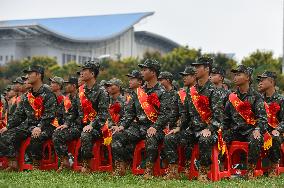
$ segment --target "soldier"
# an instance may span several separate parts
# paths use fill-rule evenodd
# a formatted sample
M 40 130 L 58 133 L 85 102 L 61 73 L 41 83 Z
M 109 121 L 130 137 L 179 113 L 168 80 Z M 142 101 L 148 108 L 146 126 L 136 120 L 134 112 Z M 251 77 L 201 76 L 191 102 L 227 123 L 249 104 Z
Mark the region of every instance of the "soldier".
M 71 141 L 80 137 L 82 130 L 81 123 L 77 122 L 79 114 L 78 113 L 78 103 L 77 105 L 78 97 L 78 79 L 75 77 L 69 77 L 68 81 L 64 81 L 65 85 L 66 98 L 65 96 L 63 101 L 64 105 L 63 124 L 56 128 L 55 132 L 53 134 L 52 138 L 54 145 L 56 153 L 57 154 L 60 161 L 60 165 L 57 171 L 57 172 L 61 172 L 65 166 L 69 163 L 70 168 L 72 165 L 73 158 L 72 154 L 68 153 L 68 149 L 67 142 Z
M 17 77 L 16 80 L 13 81 L 13 90 L 15 91 L 16 95 L 11 99 L 11 103 L 8 116 L 11 117 L 15 112 L 17 107 L 21 100 L 21 95 L 23 94 L 24 88 L 24 82 L 21 77 Z
M 86 83 L 79 88 L 79 99 L 78 103 L 79 111 L 79 118 L 82 124 L 83 128 L 80 139 L 81 139 L 81 154 L 83 161 L 83 165 L 81 169 L 81 172 L 85 173 L 90 171 L 89 164 L 91 158 L 93 158 L 93 151 L 92 153 L 93 146 L 93 142 L 98 139 L 102 137 L 102 130 L 101 130 L 104 126 L 106 122 L 108 115 L 108 106 L 109 102 L 108 95 L 99 85 L 96 80 L 99 73 L 99 68 L 100 66 L 98 62 L 89 61 L 84 63 L 81 67 L 81 78 Z
M 64 81 L 64 79 L 60 77 L 56 76 L 52 78 L 49 78 L 51 91 L 56 95 L 57 99 L 57 105 L 56 116 L 56 120 L 53 122 L 52 123 L 55 127 L 59 127 L 58 126 L 63 124 L 64 120 L 63 121 L 64 107 L 64 94 L 63 96 L 62 92 Z
M 16 154 L 21 142 L 31 135 L 31 139 L 28 151 L 33 160 L 34 167 L 37 168 L 39 164 L 38 162 L 42 157 L 42 145 L 44 141 L 50 138 L 53 132 L 54 128 L 51 124 L 51 122 L 55 117 L 56 102 L 56 98 L 54 94 L 42 83 L 44 76 L 44 68 L 37 66 L 31 66 L 23 72 L 28 74 L 28 81 L 32 86 L 32 90 L 25 95 L 24 94 L 15 113 L 8 121 L 8 125 L 0 130 L 1 135 L 0 140 L 0 147 L 1 155 L 9 158 L 9 166 L 7 170 L 12 170 L 17 168 L 17 164 L 15 160 Z
M 225 107 L 224 130 L 224 138 L 227 143 L 237 140 L 238 141 L 244 141 L 249 142 L 248 163 L 248 172 L 245 178 L 254 179 L 253 175 L 256 164 L 258 159 L 260 155 L 261 148 L 263 144 L 263 138 L 262 134 L 264 134 L 266 130 L 267 126 L 267 116 L 264 107 L 264 102 L 260 94 L 256 91 L 250 86 L 252 73 L 254 71 L 249 67 L 243 65 L 239 65 L 236 69 L 231 69 L 234 74 L 234 83 L 236 84 L 237 88 L 236 92 L 231 93 Z
M 275 87 L 276 83 L 276 77 L 277 77 L 275 72 L 266 71 L 262 74 L 258 76 L 259 82 L 259 88 L 262 92 L 264 97 L 265 105 L 265 109 L 267 114 L 268 120 L 268 124 L 269 126 L 267 128 L 268 132 L 272 135 L 272 146 L 269 150 L 268 152 L 268 156 L 271 162 L 272 162 L 272 166 L 269 172 L 269 177 L 276 177 L 277 175 L 276 171 L 276 167 L 278 167 L 281 155 L 281 146 L 282 140 L 281 135 L 284 131 L 284 97 L 276 91 Z
M 209 77 L 213 61 L 213 59 L 205 56 L 198 58 L 196 62 L 191 64 L 196 68 L 196 72 L 197 84 L 189 89 L 186 97 L 184 106 L 185 106 L 182 117 L 182 124 L 189 124 L 192 136 L 188 137 L 191 146 L 192 148 L 194 144 L 198 144 L 199 148 L 199 162 L 200 164 L 198 180 L 203 181 L 208 181 L 207 176 L 207 172 L 209 169 L 212 162 L 211 159 L 211 152 L 213 147 L 217 141 L 217 131 L 222 128 L 223 113 L 222 102 L 219 98 L 219 94 L 216 90 L 213 84 L 210 82 Z
M 178 158 L 177 149 L 179 141 L 180 124 L 176 124 L 180 116 L 180 112 L 179 107 L 181 107 L 178 93 L 174 88 L 172 84 L 173 79 L 173 75 L 169 72 L 161 72 L 159 76 L 159 81 L 169 95 L 170 97 L 170 101 L 169 99 L 170 105 L 169 104 L 168 107 L 170 112 L 169 117 L 169 121 L 167 125 L 167 129 L 165 138 L 164 139 L 164 150 L 165 156 L 169 164 L 169 169 L 165 177 L 163 178 L 168 179 L 176 179 L 179 177 L 178 172 L 178 163 L 177 165 Z
M 174 94 L 172 91 L 172 95 L 171 106 L 173 107 L 173 111 L 171 112 L 172 120 L 172 128 L 170 132 L 165 136 L 164 143 L 165 147 L 164 151 L 166 156 L 166 158 L 170 165 L 170 169 L 164 179 L 177 179 L 178 177 L 177 171 L 178 165 L 177 166 L 178 158 L 178 154 L 177 149 L 179 144 L 184 147 L 185 151 L 185 160 L 186 168 L 189 168 L 190 164 L 191 150 L 190 145 L 188 139 L 191 135 L 191 131 L 188 127 L 189 123 L 181 125 L 180 123 L 181 117 L 181 112 L 184 107 L 184 103 L 186 96 L 186 90 L 196 84 L 196 69 L 191 66 L 187 66 L 184 71 L 179 73 L 183 77 L 184 87 Z M 165 84 L 169 84 L 169 81 L 167 83 L 165 78 L 163 82 Z M 161 72 L 160 78 L 162 79 L 163 75 Z M 169 79 L 173 76 L 168 77 L 166 77 Z
M 220 98 L 222 98 L 223 102 L 223 103 L 224 108 L 227 101 L 230 93 L 230 91 L 229 90 L 224 88 L 224 84 L 223 84 L 225 76 L 225 70 L 220 67 L 213 67 L 210 76 L 210 80 L 215 86 L 215 87 L 219 89 L 221 95 Z
M 126 104 L 128 104 L 130 100 L 131 99 L 133 94 L 135 94 L 136 90 L 143 85 L 143 79 L 141 74 L 140 71 L 136 70 L 133 70 L 132 72 L 126 75 L 129 79 L 129 88 L 130 90 L 128 96 L 126 96 Z
M 28 79 L 27 75 L 25 76 L 23 76 L 21 77 L 25 84 L 24 85 L 25 90 L 24 88 L 25 92 L 23 93 L 25 93 L 31 89 L 32 87 L 32 85 L 28 83 Z
M 163 130 L 165 125 L 168 121 L 168 111 L 167 107 L 168 103 L 168 97 L 163 87 L 158 82 L 158 78 L 160 71 L 160 63 L 155 60 L 151 60 L 147 59 L 144 63 L 138 65 L 142 68 L 141 72 L 146 83 L 143 87 L 138 88 L 126 107 L 125 115 L 122 119 L 119 128 L 120 136 L 113 138 L 113 142 L 112 146 L 115 163 L 119 164 L 121 172 L 125 171 L 125 162 L 129 161 L 127 153 L 128 148 L 135 148 L 127 145 L 131 145 L 135 146 L 138 141 L 145 139 L 146 155 L 146 167 L 144 175 L 145 180 L 152 177 L 153 164 L 158 155 L 158 147 L 164 136 Z
M 0 129 L 1 129 L 7 125 L 7 121 L 8 109 L 8 104 L 4 96 L 0 94 Z

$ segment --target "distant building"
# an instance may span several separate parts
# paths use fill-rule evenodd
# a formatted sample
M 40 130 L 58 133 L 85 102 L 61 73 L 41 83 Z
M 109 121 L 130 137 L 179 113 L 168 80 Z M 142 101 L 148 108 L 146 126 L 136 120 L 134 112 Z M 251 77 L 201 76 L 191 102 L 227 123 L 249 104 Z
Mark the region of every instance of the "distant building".
M 145 31 L 134 31 L 134 25 L 143 19 L 154 14 L 153 12 L 147 12 L 143 13 L 119 14 L 109 15 L 93 16 L 71 17 L 61 18 L 39 19 L 20 20 L 8 21 L 0 21 L 0 65 L 12 60 L 26 58 L 34 56 L 48 56 L 56 58 L 58 63 L 62 65 L 70 61 L 75 61 L 81 63 L 87 60 L 96 58 L 109 57 L 115 59 L 129 57 L 141 57 L 147 51 L 158 51 L 163 54 L 168 52 L 179 46 L 176 42 L 156 34 Z

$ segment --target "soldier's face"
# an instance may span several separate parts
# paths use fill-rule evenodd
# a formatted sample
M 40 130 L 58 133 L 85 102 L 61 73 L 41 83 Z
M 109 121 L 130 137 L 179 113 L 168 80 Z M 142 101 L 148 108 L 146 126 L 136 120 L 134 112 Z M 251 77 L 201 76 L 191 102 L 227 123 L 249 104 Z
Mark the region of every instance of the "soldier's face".
M 183 82 L 185 87 L 188 87 L 194 84 L 196 79 L 195 75 L 187 75 L 183 76 Z
M 70 93 L 72 89 L 72 84 L 68 83 L 65 85 L 65 91 L 66 93 Z
M 195 66 L 196 70 L 196 75 L 197 79 L 201 78 L 205 75 L 208 74 L 209 70 L 209 67 L 205 67 L 204 65 L 197 65 Z
M 142 83 L 142 81 L 141 81 L 136 78 L 130 78 L 129 83 L 129 88 L 134 89 L 138 88 Z
M 248 82 L 249 82 L 249 76 L 244 73 L 235 73 L 234 76 L 234 80 L 233 78 L 234 83 L 238 86 L 242 85 Z
M 148 68 L 142 68 L 141 73 L 144 80 L 147 81 L 151 80 L 155 75 L 155 73 L 151 70 Z
M 84 82 L 80 76 L 78 79 L 78 86 L 82 86 L 85 82 L 85 80 Z
M 61 89 L 59 84 L 55 82 L 51 82 L 50 85 L 52 92 L 56 92 L 60 90 Z
M 93 78 L 94 77 L 94 73 L 88 69 L 85 69 L 80 72 L 80 76 L 83 82 L 84 80 L 85 82 Z
M 25 82 L 24 88 L 25 86 L 25 90 L 30 90 L 28 89 L 32 88 L 32 85 L 28 83 L 27 79 Z
M 270 78 L 261 78 L 260 83 L 259 81 L 258 89 L 261 91 L 267 91 L 265 90 L 272 88 L 270 87 L 274 87 L 274 81 Z
M 214 84 L 217 84 L 222 83 L 223 80 L 221 75 L 219 74 L 211 73 L 210 77 L 210 81 Z
M 116 85 L 111 85 L 108 87 L 108 91 L 110 95 L 114 95 L 119 93 L 120 92 L 120 88 Z
M 39 80 L 41 79 L 41 74 L 40 74 L 36 72 L 29 72 L 28 75 L 28 80 L 27 80 L 29 84 L 33 84 Z
M 160 84 L 164 86 L 164 87 L 168 87 L 166 86 L 170 85 L 169 81 L 166 79 L 159 79 Z
M 12 89 L 7 93 L 7 95 L 9 99 L 15 96 L 16 96 L 16 92 Z

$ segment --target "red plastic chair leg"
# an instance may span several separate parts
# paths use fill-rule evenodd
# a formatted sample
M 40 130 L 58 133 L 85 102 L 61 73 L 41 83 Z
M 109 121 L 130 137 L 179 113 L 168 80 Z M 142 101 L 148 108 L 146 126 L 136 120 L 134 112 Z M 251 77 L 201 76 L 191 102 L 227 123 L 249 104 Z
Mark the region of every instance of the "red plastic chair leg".
M 19 171 L 28 170 L 32 170 L 32 165 L 30 164 L 26 164 L 25 161 L 25 156 L 26 150 L 30 143 L 31 138 L 30 137 L 28 138 L 22 142 L 20 147 L 18 157 L 17 156 Z
M 43 170 L 57 170 L 58 168 L 58 158 L 54 149 L 54 145 L 52 141 L 53 140 L 47 140 L 43 145 L 43 150 L 42 150 L 44 158 L 41 160 L 41 164 L 40 169 Z M 47 156 L 45 156 L 46 152 L 47 149 Z
M 94 157 L 91 161 L 91 169 L 95 171 L 104 171 L 111 172 L 112 170 L 112 157 L 111 146 L 109 145 L 107 146 L 103 145 L 103 139 L 100 139 L 96 141 L 93 148 Z M 107 155 L 108 157 L 106 160 L 104 151 L 105 151 L 103 147 L 106 147 L 107 151 Z

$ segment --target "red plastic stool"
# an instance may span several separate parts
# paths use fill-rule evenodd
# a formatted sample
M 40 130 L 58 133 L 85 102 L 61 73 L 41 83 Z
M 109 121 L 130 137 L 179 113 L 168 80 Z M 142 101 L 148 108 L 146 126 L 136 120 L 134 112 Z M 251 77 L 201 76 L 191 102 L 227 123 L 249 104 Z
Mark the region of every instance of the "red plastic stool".
M 19 151 L 17 161 L 18 159 L 18 165 L 19 171 L 28 170 L 32 170 L 32 165 L 30 164 L 26 164 L 25 161 L 25 154 L 26 150 L 30 143 L 31 137 L 27 138 L 26 140 L 22 141 Z
M 133 158 L 132 171 L 132 173 L 136 175 L 140 175 L 144 174 L 145 169 L 141 169 L 140 167 L 141 161 L 142 163 L 142 158 L 141 154 L 144 150 L 145 152 L 145 140 L 140 140 L 136 145 Z M 154 176 L 158 176 L 163 174 L 166 172 L 166 168 L 161 168 L 161 166 L 160 161 L 161 163 L 160 156 L 161 150 L 163 146 L 161 143 L 159 146 L 158 152 L 158 156 L 157 159 L 154 164 L 154 168 L 153 173 Z
M 0 169 L 4 169 L 8 167 L 8 163 L 9 163 L 8 159 L 5 157 L 0 157 Z
M 240 153 L 242 152 L 246 153 L 247 156 L 248 154 L 248 148 L 249 150 L 248 142 L 232 141 L 229 147 L 229 154 L 231 167 L 235 164 L 239 162 L 240 162 Z M 254 172 L 254 176 L 261 176 L 263 175 L 263 171 L 261 169 L 261 159 L 259 159 L 259 161 L 257 163 L 256 168 Z M 232 168 L 231 169 L 231 174 L 237 174 L 242 175 L 246 174 L 247 170 L 240 170 Z
M 104 171 L 111 172 L 112 170 L 112 156 L 111 145 L 104 146 L 106 145 L 103 144 L 104 140 L 102 139 L 98 139 L 100 140 L 95 141 L 95 143 L 93 147 L 93 151 L 94 157 L 91 161 L 91 169 L 94 171 Z M 107 151 L 107 158 L 105 158 L 104 148 L 102 147 L 106 147 Z
M 213 146 L 211 158 L 212 162 L 210 169 L 210 170 L 207 175 L 210 180 L 214 181 L 218 181 L 223 178 L 228 178 L 231 176 L 230 169 L 229 157 L 228 153 L 223 154 L 225 155 L 224 165 L 225 169 L 226 170 L 221 171 L 219 165 L 218 161 L 219 151 L 217 144 L 214 147 Z M 195 144 L 192 152 L 190 168 L 189 173 L 189 178 L 190 180 L 194 178 L 198 177 L 199 173 L 195 165 L 195 160 L 198 158 L 199 154 L 199 149 L 198 144 Z
M 54 170 L 58 169 L 58 158 L 55 151 L 54 146 L 54 145 L 51 139 L 48 140 L 44 142 L 42 151 L 43 153 L 43 159 L 41 161 L 40 169 L 43 170 Z M 45 152 L 47 149 L 47 156 L 44 154 L 46 154 Z

